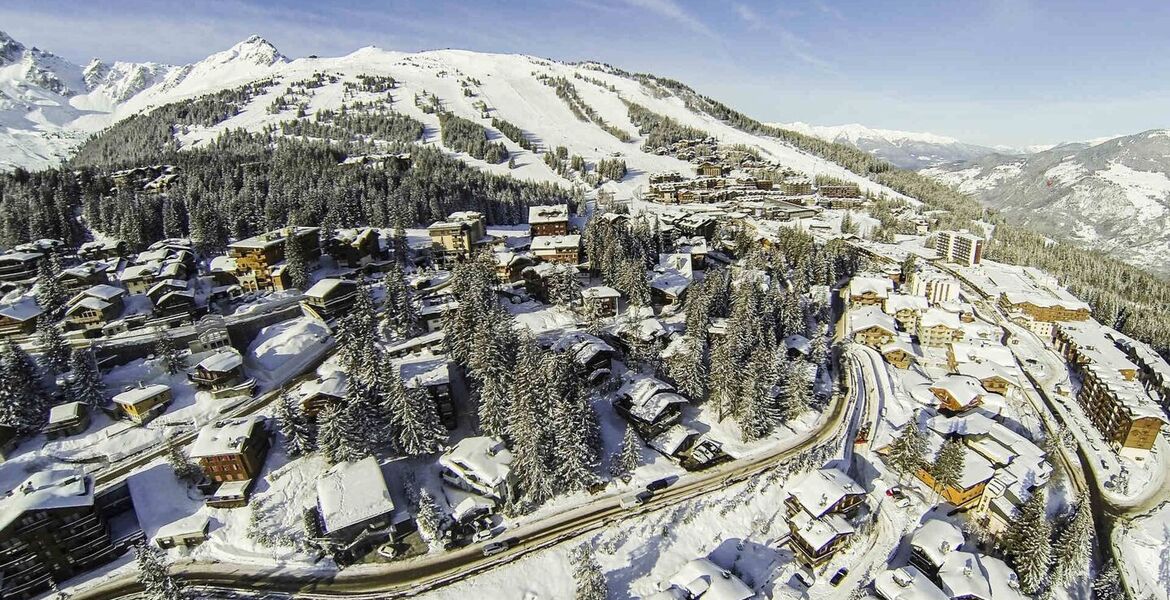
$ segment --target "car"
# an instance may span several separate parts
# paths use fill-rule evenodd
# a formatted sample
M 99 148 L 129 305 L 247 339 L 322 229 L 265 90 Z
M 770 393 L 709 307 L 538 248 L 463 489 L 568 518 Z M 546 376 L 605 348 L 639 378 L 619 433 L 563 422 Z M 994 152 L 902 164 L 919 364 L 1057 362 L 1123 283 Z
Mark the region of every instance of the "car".
M 839 585 L 844 578 L 848 575 L 849 571 L 847 567 L 842 567 L 834 574 L 830 580 L 830 584 L 835 587 Z
M 491 556 L 503 552 L 512 546 L 516 541 L 515 537 L 487 544 L 483 547 L 482 552 L 483 556 Z
M 382 545 L 377 549 L 377 554 L 382 557 L 388 559 L 395 559 L 399 554 L 394 542 L 389 542 Z
M 653 481 L 646 485 L 646 490 L 652 492 L 657 492 L 662 490 L 666 488 L 671 485 L 672 481 L 670 478 L 664 478 Z
M 486 529 L 481 529 L 475 532 L 472 537 L 474 543 L 476 543 L 488 540 L 494 536 L 496 532 L 491 528 L 484 528 Z
M 631 493 L 621 497 L 618 504 L 624 509 L 631 509 L 639 506 L 645 503 L 652 495 L 652 493 L 644 490 L 637 492 Z
M 792 578 L 805 588 L 811 588 L 815 582 L 815 577 L 812 571 L 804 568 L 800 568 L 795 571 Z

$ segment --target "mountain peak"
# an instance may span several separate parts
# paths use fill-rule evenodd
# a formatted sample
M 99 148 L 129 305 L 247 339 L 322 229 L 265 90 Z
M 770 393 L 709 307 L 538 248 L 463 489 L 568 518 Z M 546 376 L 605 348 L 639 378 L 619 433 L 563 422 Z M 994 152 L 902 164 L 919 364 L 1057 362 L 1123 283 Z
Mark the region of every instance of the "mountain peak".
M 281 54 L 276 47 L 260 35 L 255 34 L 232 46 L 229 50 L 210 56 L 209 60 L 216 59 L 220 62 L 230 62 L 241 61 L 266 66 L 278 63 L 288 62 L 288 58 Z
M 16 62 L 21 59 L 26 49 L 24 45 L 10 36 L 5 31 L 0 31 L 0 66 L 6 65 Z

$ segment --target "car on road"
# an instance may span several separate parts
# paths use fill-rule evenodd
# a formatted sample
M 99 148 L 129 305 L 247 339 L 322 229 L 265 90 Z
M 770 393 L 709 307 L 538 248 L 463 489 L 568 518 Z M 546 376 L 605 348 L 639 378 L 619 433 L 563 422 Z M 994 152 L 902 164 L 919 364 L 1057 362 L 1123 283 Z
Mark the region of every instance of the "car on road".
M 848 575 L 849 571 L 847 567 L 842 567 L 834 574 L 830 580 L 830 584 L 835 587 L 839 585 L 844 578 Z
M 646 485 L 646 490 L 650 492 L 658 492 L 670 486 L 673 481 L 671 478 L 663 478 L 651 482 Z
M 637 492 L 631 493 L 621 497 L 618 504 L 624 509 L 629 509 L 637 507 L 643 504 L 652 497 L 652 492 L 651 492 L 645 490 Z
M 490 543 L 484 546 L 482 552 L 484 556 L 491 556 L 505 551 L 517 542 L 516 537 Z

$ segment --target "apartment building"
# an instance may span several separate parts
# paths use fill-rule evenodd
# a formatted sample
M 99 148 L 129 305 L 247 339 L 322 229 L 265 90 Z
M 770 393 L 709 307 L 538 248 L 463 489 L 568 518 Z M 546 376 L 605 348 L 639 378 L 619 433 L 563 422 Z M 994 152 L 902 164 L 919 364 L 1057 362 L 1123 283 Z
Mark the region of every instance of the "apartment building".
M 529 208 L 528 222 L 530 226 L 530 236 L 550 236 L 567 235 L 569 231 L 569 217 L 567 204 L 533 206 Z
M 1001 294 L 998 301 L 1000 307 L 1009 312 L 1017 312 L 1028 316 L 1036 321 L 1052 323 L 1071 321 L 1084 321 L 1090 318 L 1091 310 L 1088 304 L 1081 301 L 1069 298 L 1059 298 L 1043 294 L 1009 291 Z
M 972 266 L 981 263 L 985 240 L 981 237 L 964 230 L 956 231 L 940 231 L 935 234 L 933 247 L 943 260 L 968 266 Z
M 1147 451 L 1152 448 L 1160 431 L 1167 421 L 1166 414 L 1137 378 L 1140 369 L 1115 342 L 1114 332 L 1092 320 L 1084 323 L 1061 323 L 1054 329 L 1055 345 L 1081 377 L 1082 384 L 1077 399 L 1091 421 L 1105 439 L 1121 452 Z
M 438 221 L 429 226 L 427 230 L 432 243 L 432 251 L 437 262 L 444 264 L 450 264 L 455 261 L 469 257 L 477 249 L 483 246 L 487 240 L 485 221 L 482 214 L 474 211 L 463 211 L 450 214 L 446 221 Z
M 309 260 L 313 260 L 319 257 L 321 253 L 319 227 L 289 227 L 271 231 L 233 243 L 228 245 L 228 256 L 234 260 L 237 278 L 241 287 L 247 291 L 271 290 L 279 288 L 274 273 L 278 264 L 285 260 L 287 242 L 294 237 L 305 251 Z

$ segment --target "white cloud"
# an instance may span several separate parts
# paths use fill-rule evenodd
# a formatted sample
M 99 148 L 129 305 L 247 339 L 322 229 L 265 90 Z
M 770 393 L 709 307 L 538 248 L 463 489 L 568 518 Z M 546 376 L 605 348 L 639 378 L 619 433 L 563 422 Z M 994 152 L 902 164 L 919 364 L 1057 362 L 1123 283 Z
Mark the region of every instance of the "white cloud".
M 844 14 L 836 7 L 832 5 L 826 0 L 813 0 L 813 2 L 819 11 L 838 20 L 845 20 L 846 18 Z
M 757 12 L 748 5 L 736 2 L 733 6 L 736 13 L 745 23 L 749 29 L 754 30 L 762 28 L 764 24 L 763 20 Z
M 686 27 L 696 33 L 718 40 L 719 36 L 703 22 L 686 11 L 673 0 L 624 0 L 628 5 L 647 11 L 672 20 Z

